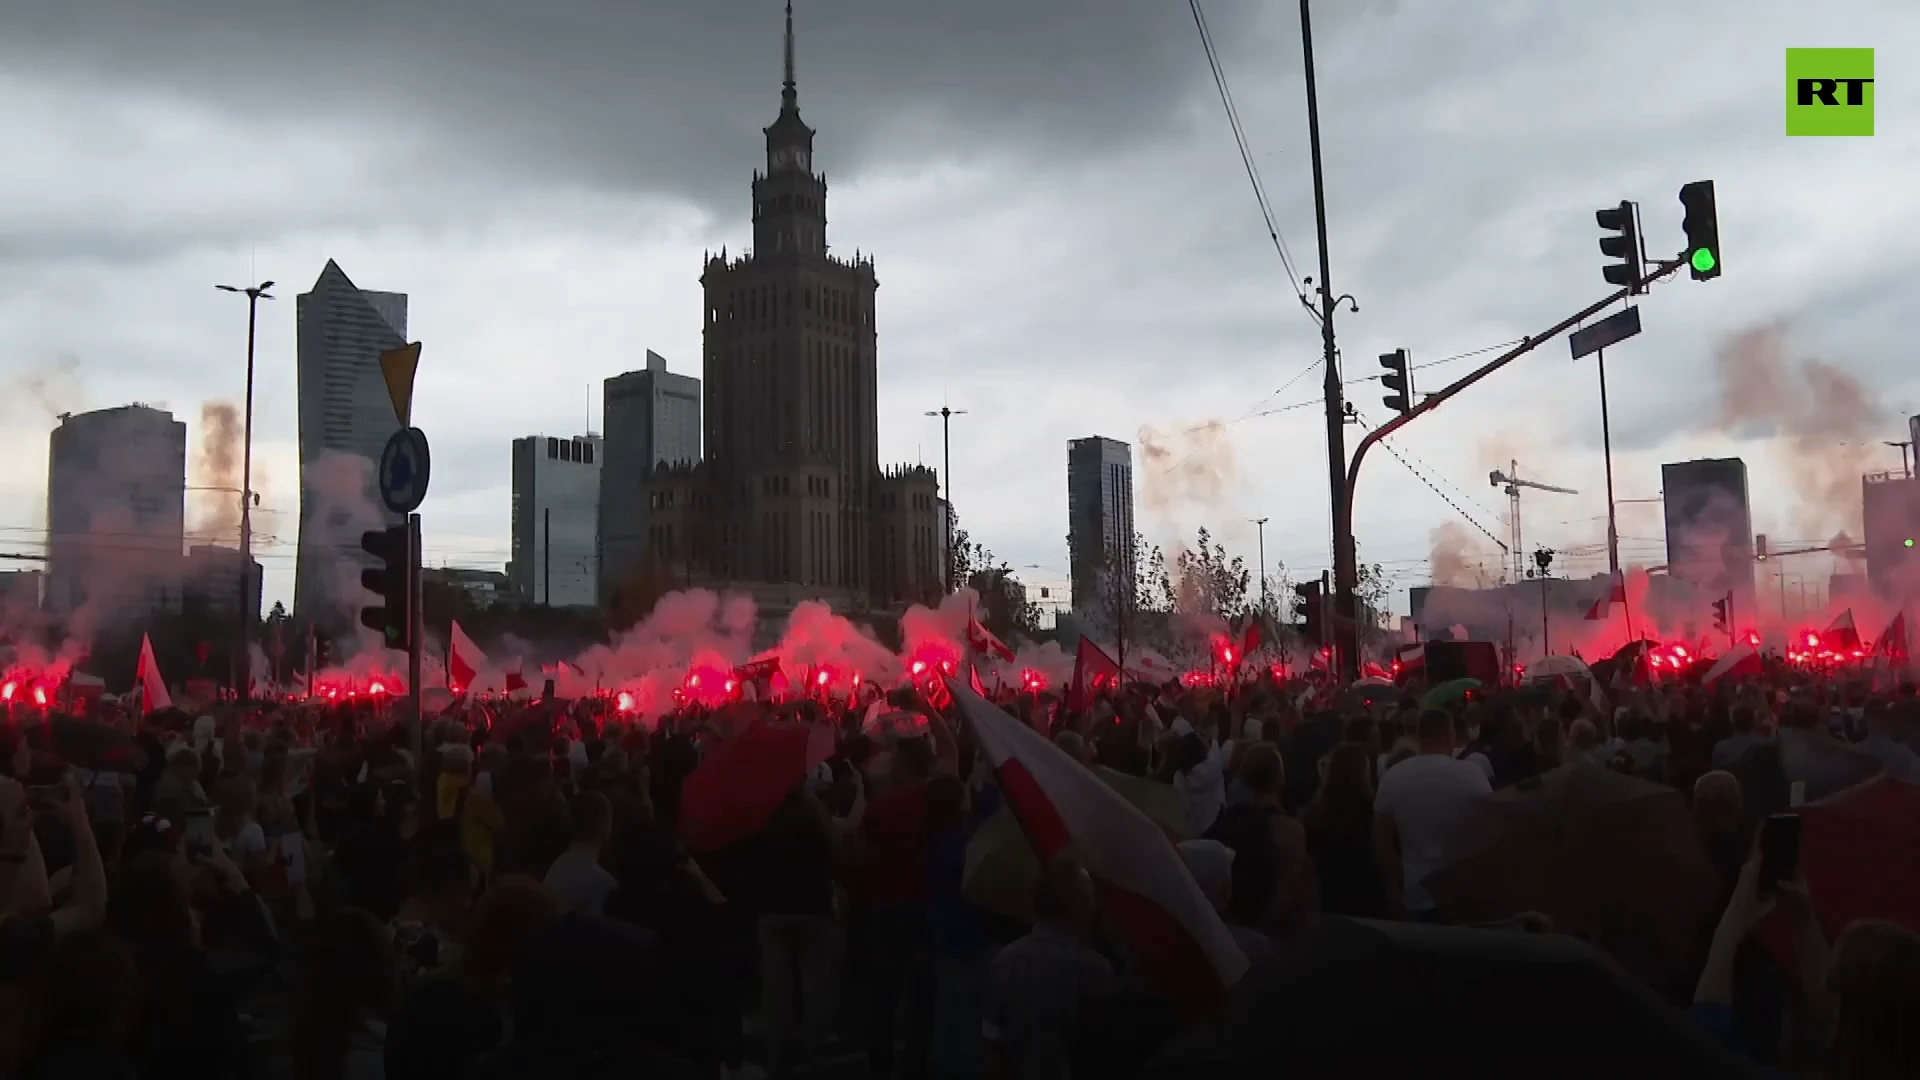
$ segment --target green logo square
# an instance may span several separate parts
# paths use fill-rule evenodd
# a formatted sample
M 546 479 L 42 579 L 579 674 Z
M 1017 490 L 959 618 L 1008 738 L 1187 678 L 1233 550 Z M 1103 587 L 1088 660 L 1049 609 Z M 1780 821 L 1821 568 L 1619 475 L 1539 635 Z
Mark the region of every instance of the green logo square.
M 1874 132 L 1874 50 L 1870 48 L 1790 48 L 1786 50 L 1786 135 L 1791 136 L 1872 136 Z

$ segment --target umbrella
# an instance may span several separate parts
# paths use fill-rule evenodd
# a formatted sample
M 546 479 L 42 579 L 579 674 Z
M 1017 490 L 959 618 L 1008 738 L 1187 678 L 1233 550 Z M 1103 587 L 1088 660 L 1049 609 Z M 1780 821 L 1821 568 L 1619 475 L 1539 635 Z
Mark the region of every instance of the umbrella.
M 1226 1078 L 1392 1076 L 1456 1062 L 1477 1079 L 1640 1075 L 1656 1060 L 1665 1072 L 1699 1078 L 1746 1077 L 1746 1066 L 1689 1020 L 1590 946 L 1563 936 L 1328 918 L 1285 956 L 1249 971 L 1214 1016 L 1167 1045 L 1142 1071 L 1148 1077 L 1187 1080 Z
M 1369 708 L 1380 702 L 1388 702 L 1397 700 L 1401 693 L 1400 688 L 1390 683 L 1384 683 L 1362 679 L 1348 687 L 1343 693 L 1342 698 L 1345 709 L 1360 709 Z
M 1004 804 L 978 828 L 967 847 L 962 896 L 972 904 L 1024 921 L 1032 921 L 1031 893 L 1040 873 L 1039 861 L 1012 811 Z M 1186 798 L 1171 786 L 1096 765 L 1094 773 L 1164 829 L 1176 842 L 1185 838 Z
M 1423 709 L 1446 707 L 1464 700 L 1470 692 L 1481 689 L 1483 685 L 1480 680 L 1472 678 L 1459 678 L 1430 688 L 1422 698 L 1420 704 Z
M 1884 919 L 1920 932 L 1920 861 L 1912 854 L 1920 848 L 1920 785 L 1883 775 L 1833 796 L 1801 807 L 1798 812 L 1802 819 L 1801 864 L 1812 903 L 1830 941 L 1847 925 L 1859 919 Z M 1783 958 L 1792 956 L 1789 932 L 1777 914 L 1763 926 L 1763 939 Z
M 1529 679 L 1550 679 L 1563 676 L 1571 678 L 1576 677 L 1592 679 L 1592 671 L 1584 661 L 1576 657 L 1565 655 L 1548 655 L 1527 666 L 1525 676 Z
M 830 758 L 834 747 L 833 731 L 826 727 L 762 722 L 719 744 L 686 779 L 682 793 L 680 824 L 682 836 L 692 851 L 703 853 L 720 849 L 763 828 L 786 797 L 807 778 L 815 767 Z
M 1462 824 L 1461 839 L 1482 838 L 1479 846 L 1426 877 L 1422 883 L 1451 922 L 1483 922 L 1531 910 L 1548 915 L 1567 933 L 1592 936 L 1599 946 L 1651 985 L 1664 986 L 1685 974 L 1696 950 L 1700 929 L 1712 916 L 1719 880 L 1694 826 L 1683 795 L 1676 790 L 1586 764 L 1558 767 L 1541 777 L 1474 800 Z

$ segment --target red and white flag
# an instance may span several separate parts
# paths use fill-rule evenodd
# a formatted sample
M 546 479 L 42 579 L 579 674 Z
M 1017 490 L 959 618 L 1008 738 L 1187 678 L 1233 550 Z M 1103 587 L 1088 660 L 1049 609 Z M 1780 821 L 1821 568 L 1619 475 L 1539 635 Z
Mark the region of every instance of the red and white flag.
M 143 635 L 136 673 L 136 680 L 142 691 L 142 714 L 149 714 L 172 706 L 171 697 L 164 679 L 158 667 L 149 635 Z
M 457 694 L 467 691 L 488 662 L 484 653 L 465 633 L 456 621 L 451 623 L 447 662 L 448 688 Z
M 522 670 L 505 673 L 504 678 L 505 692 L 510 693 L 526 689 L 528 685 Z
M 1103 681 L 1118 681 L 1121 675 L 1120 665 L 1084 635 L 1078 645 L 1074 669 L 1067 689 L 1066 704 L 1069 710 L 1082 711 L 1091 707 Z
M 993 767 L 1004 798 L 1043 865 L 1069 850 L 1093 878 L 1112 926 L 1123 936 L 1157 989 L 1185 1015 L 1198 1015 L 1218 1002 L 1245 973 L 1249 963 L 1162 828 L 1117 791 L 1041 735 L 952 679 L 948 681 L 952 694 L 982 753 Z
M 1903 612 L 1895 616 L 1876 641 L 1874 652 L 1898 660 L 1904 660 L 1909 656 L 1908 635 Z
M 1585 615 L 1586 620 L 1599 621 L 1609 618 L 1611 609 L 1614 604 L 1626 604 L 1627 598 L 1624 576 L 1620 573 L 1616 572 L 1612 575 L 1608 592 L 1593 605 Z
M 1736 680 L 1763 675 L 1765 669 L 1757 650 L 1752 645 L 1739 645 L 1718 658 L 1701 679 L 1704 685 L 1713 685 L 1724 677 Z
M 1852 609 L 1848 608 L 1835 619 L 1821 636 L 1823 641 L 1828 648 L 1836 650 L 1851 650 L 1860 648 L 1861 641 L 1855 622 Z
M 1013 662 L 1016 656 L 1013 650 L 989 631 L 975 619 L 970 616 L 967 631 L 969 644 L 973 650 L 994 655 L 1007 662 Z

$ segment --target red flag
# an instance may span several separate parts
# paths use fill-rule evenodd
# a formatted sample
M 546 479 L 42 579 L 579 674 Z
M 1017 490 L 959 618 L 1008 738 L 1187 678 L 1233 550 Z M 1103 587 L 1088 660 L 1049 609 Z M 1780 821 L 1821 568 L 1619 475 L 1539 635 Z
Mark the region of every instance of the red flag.
M 1616 572 L 1612 576 L 1608 592 L 1593 605 L 1585 615 L 1586 620 L 1598 621 L 1607 619 L 1610 615 L 1611 606 L 1615 604 L 1624 604 L 1628 601 L 1623 574 Z
M 1245 973 L 1249 963 L 1161 827 L 1111 786 L 1032 729 L 955 682 L 951 691 L 980 749 L 994 769 L 1006 802 L 1043 865 L 1070 849 L 1098 887 L 1105 912 L 1159 992 L 1183 1015 L 1196 1016 L 1216 1004 Z
M 974 692 L 984 698 L 989 696 L 979 676 L 977 667 L 969 662 L 968 669 L 970 687 Z
M 970 646 L 976 651 L 992 654 L 1007 662 L 1012 662 L 1015 658 L 1015 654 L 1005 643 L 1001 641 L 976 620 L 970 617 L 967 632 Z
M 149 636 L 144 633 L 136 671 L 136 682 L 140 685 L 142 693 L 142 714 L 149 714 L 172 706 L 171 697 L 157 663 Z
M 1876 641 L 1874 652 L 1878 654 L 1898 659 L 1904 659 L 1909 655 L 1907 630 L 1903 612 L 1895 616 Z
M 1098 689 L 1103 680 L 1119 681 L 1121 673 L 1120 665 L 1084 635 L 1080 640 L 1076 655 L 1074 670 L 1067 690 L 1066 705 L 1070 710 L 1081 711 L 1091 707 Z
M 1260 619 L 1256 616 L 1250 618 L 1244 632 L 1242 641 L 1241 654 L 1242 659 L 1257 652 L 1263 643 L 1263 638 Z
M 505 691 L 510 693 L 527 688 L 527 683 L 521 671 L 505 673 L 504 679 Z
M 456 621 L 451 624 L 447 666 L 448 689 L 458 693 L 468 690 L 487 662 L 485 655 L 460 627 Z

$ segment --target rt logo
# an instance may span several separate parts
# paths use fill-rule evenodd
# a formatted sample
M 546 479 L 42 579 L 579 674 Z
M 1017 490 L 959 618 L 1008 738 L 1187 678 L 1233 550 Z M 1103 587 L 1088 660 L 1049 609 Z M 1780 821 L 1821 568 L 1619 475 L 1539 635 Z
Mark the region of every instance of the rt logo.
M 1786 50 L 1786 135 L 1791 136 L 1872 136 L 1874 132 L 1874 50 L 1870 48 L 1790 48 Z

